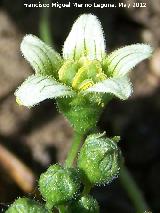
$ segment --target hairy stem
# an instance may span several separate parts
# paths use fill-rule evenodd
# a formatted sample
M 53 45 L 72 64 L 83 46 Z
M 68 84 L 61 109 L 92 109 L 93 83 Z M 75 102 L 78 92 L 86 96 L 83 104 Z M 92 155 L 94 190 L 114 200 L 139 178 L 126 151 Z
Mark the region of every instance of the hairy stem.
M 123 164 L 120 171 L 120 180 L 123 187 L 126 191 L 136 210 L 136 213 L 144 213 L 144 212 L 149 210 L 149 208 L 141 192 L 137 186 L 134 180 L 131 175 L 127 169 Z
M 75 158 L 76 158 L 79 148 L 81 140 L 83 136 L 83 135 L 80 134 L 76 132 L 75 131 L 72 144 L 70 150 L 66 159 L 65 165 L 68 167 L 71 167 L 73 164 Z

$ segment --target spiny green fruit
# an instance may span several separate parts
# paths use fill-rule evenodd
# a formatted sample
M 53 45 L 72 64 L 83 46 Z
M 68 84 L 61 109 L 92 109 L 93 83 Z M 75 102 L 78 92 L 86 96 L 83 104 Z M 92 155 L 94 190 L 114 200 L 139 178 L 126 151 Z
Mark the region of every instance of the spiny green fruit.
M 79 155 L 77 164 L 82 173 L 82 177 L 85 184 L 89 182 L 93 185 L 99 185 L 111 182 L 119 173 L 120 165 L 120 153 L 117 144 L 118 139 L 115 137 L 112 139 L 107 138 L 102 134 L 93 134 L 88 136 L 83 145 Z
M 79 176 L 80 176 L 78 171 L 76 169 L 72 168 L 67 168 L 63 167 L 60 165 L 55 164 L 55 165 L 50 166 L 46 172 L 42 174 L 41 174 L 39 182 L 39 188 L 41 193 L 43 197 L 50 206 L 54 206 L 66 203 L 67 202 L 72 199 L 76 198 L 79 194 L 81 183 Z
M 80 198 L 81 199 L 77 201 L 72 204 L 68 207 L 69 212 L 72 213 L 99 213 L 99 206 L 97 201 L 92 197 L 88 195 L 89 196 L 84 196 Z
M 9 208 L 6 212 L 7 213 L 49 213 L 49 211 L 44 207 L 37 202 L 33 200 L 26 198 L 18 198 Z

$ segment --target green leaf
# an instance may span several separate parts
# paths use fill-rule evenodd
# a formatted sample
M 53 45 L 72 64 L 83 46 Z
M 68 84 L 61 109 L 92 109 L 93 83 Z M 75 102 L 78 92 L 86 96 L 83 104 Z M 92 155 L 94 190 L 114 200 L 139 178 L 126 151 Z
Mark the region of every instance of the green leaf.
M 127 76 L 124 77 L 110 78 L 100 82 L 94 85 L 86 90 L 85 93 L 88 92 L 108 93 L 110 93 L 123 100 L 127 99 L 131 94 L 132 92 L 132 87 L 130 82 Z
M 113 74 L 113 76 L 123 76 L 127 73 L 133 68 L 140 62 L 145 59 L 151 56 L 152 52 L 152 48 L 148 45 L 144 44 L 133 44 L 135 45 L 130 45 L 119 49 L 110 54 L 107 59 L 108 67 L 108 72 Z
M 64 60 L 65 59 L 78 59 L 83 56 L 89 57 L 87 58 L 91 60 L 97 59 L 101 61 L 104 56 L 105 52 L 105 42 L 102 29 L 101 24 L 97 18 L 96 16 L 89 14 L 83 14 L 77 19 L 72 28 L 64 44 L 63 53 Z
M 35 36 L 31 35 L 26 35 L 23 39 L 21 45 L 21 50 L 24 57 L 31 65 L 33 69 L 34 69 L 36 73 L 44 75 L 51 75 L 55 77 L 59 76 L 58 75 L 57 71 L 60 67 L 62 63 L 62 61 L 61 56 L 55 51 Z
M 74 93 L 70 88 L 59 83 L 54 79 L 51 77 L 47 77 L 36 75 L 32 75 L 26 80 L 24 82 L 17 90 L 15 93 L 16 99 L 17 97 L 17 102 L 21 105 L 28 106 L 26 107 L 31 107 L 46 99 L 50 99 L 60 97 L 68 96 L 72 96 Z

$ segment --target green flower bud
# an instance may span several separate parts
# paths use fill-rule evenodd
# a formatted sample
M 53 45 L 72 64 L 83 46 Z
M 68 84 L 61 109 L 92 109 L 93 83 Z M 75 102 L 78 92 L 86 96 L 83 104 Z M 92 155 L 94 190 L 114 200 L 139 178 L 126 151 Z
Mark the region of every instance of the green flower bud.
M 9 208 L 6 212 L 7 213 L 47 213 L 47 212 L 49 213 L 49 211 L 44 207 L 37 202 L 27 198 L 18 198 Z
M 120 153 L 117 144 L 117 137 L 112 138 L 114 139 L 105 138 L 103 134 L 93 134 L 89 136 L 88 136 L 82 148 L 78 157 L 78 166 L 82 172 L 82 177 L 85 183 L 89 182 L 94 185 L 98 185 L 108 183 L 112 181 L 119 174 L 120 164 Z
M 92 197 L 88 195 L 89 196 L 85 196 L 81 197 L 81 199 L 75 202 L 71 205 L 70 205 L 68 209 L 70 213 L 76 213 L 74 212 L 79 213 L 99 213 L 99 206 L 97 201 Z
M 43 197 L 46 201 L 48 205 L 53 206 L 63 204 L 68 201 L 72 199 L 77 197 L 79 195 L 79 191 L 81 186 L 81 184 L 79 176 L 79 172 L 73 168 L 64 168 L 61 166 L 56 164 L 49 167 L 47 171 L 45 173 L 41 174 L 39 182 L 39 188 L 41 193 Z

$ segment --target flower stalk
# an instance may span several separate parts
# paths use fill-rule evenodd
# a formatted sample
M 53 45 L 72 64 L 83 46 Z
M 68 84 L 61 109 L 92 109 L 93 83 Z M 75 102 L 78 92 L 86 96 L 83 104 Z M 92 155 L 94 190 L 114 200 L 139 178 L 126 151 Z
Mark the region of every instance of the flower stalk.
M 75 159 L 77 156 L 77 154 L 79 150 L 81 141 L 82 141 L 83 137 L 84 136 L 80 134 L 76 132 L 75 131 L 74 135 L 70 150 L 68 154 L 65 162 L 65 166 L 68 167 L 72 167 Z

